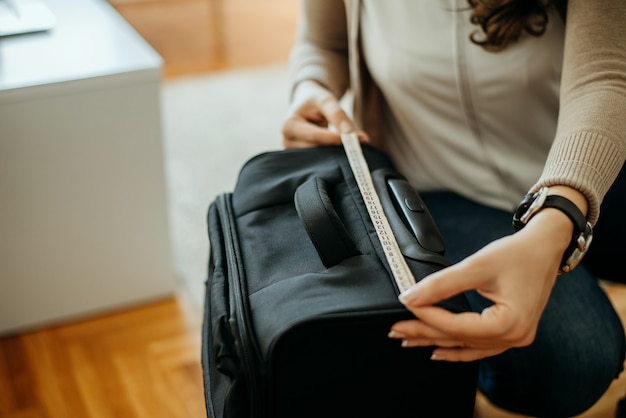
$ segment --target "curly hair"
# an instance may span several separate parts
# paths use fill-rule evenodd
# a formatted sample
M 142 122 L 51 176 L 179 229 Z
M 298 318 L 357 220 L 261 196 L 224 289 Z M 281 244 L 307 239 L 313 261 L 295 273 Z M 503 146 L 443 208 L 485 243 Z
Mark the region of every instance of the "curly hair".
M 524 32 L 534 36 L 540 36 L 545 32 L 548 21 L 548 8 L 552 5 L 552 0 L 468 0 L 472 10 L 470 21 L 480 26 L 482 31 L 478 30 L 470 35 L 471 41 L 490 51 L 500 51 L 518 40 Z

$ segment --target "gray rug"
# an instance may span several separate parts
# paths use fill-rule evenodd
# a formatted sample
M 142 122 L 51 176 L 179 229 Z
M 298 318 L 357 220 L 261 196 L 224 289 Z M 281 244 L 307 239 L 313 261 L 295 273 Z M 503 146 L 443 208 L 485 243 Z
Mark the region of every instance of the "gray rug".
M 239 170 L 245 161 L 257 153 L 281 148 L 281 128 L 288 104 L 288 83 L 286 65 L 252 70 L 241 70 L 200 76 L 188 77 L 165 81 L 162 87 L 162 105 L 166 172 L 169 201 L 172 248 L 176 272 L 184 288 L 188 291 L 200 310 L 204 300 L 204 283 L 209 250 L 205 218 L 208 206 L 219 193 L 232 190 Z

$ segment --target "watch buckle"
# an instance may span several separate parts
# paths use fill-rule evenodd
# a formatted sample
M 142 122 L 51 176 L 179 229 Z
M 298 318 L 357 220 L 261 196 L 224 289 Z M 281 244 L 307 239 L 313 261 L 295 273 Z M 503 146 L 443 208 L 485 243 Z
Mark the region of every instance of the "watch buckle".
M 592 227 L 588 222 L 584 231 L 580 233 L 576 240 L 576 246 L 573 250 L 570 256 L 569 256 L 560 270 L 559 273 L 567 273 L 573 270 L 580 262 L 588 250 L 590 246 L 593 239 Z
M 548 193 L 548 187 L 542 187 L 532 196 L 533 200 L 532 202 L 524 214 L 521 215 L 520 220 L 524 225 L 542 208 L 546 200 Z

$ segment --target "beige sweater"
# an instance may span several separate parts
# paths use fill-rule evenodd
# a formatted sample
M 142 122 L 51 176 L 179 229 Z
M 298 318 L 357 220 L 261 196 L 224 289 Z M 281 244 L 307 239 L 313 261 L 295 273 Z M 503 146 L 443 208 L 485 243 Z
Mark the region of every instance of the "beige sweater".
M 498 155 L 492 160 L 503 167 L 514 167 L 512 174 L 498 180 L 500 184 L 508 185 L 511 190 L 498 190 L 495 180 L 491 181 L 497 193 L 490 197 L 488 184 L 469 163 L 472 156 L 468 154 L 467 169 L 463 171 L 465 163 L 461 161 L 459 173 L 467 173 L 455 182 L 444 176 L 431 178 L 426 188 L 454 189 L 458 182 L 460 192 L 483 203 L 511 210 L 524 192 L 519 187 L 532 185 L 531 189 L 558 184 L 568 185 L 581 191 L 589 201 L 589 219 L 593 224 L 597 219 L 602 199 L 617 175 L 626 157 L 626 3 L 622 0 L 570 0 L 565 28 L 560 89 L 554 89 L 556 109 L 547 113 L 553 119 L 554 129 L 546 129 L 548 145 L 530 153 L 526 161 L 514 158 L 517 138 L 528 133 L 522 129 L 504 140 L 510 141 L 511 153 L 494 154 L 491 149 L 474 147 L 474 152 Z M 361 48 L 364 41 L 360 33 L 363 22 L 362 0 L 301 0 L 302 17 L 296 43 L 292 51 L 291 64 L 294 84 L 310 78 L 324 84 L 340 98 L 350 88 L 354 97 L 354 118 L 359 127 L 367 131 L 382 148 L 395 134 L 389 130 L 389 103 L 396 99 L 392 90 L 386 88 L 387 78 L 378 85 L 371 80 L 374 73 L 365 65 L 364 50 L 371 54 L 371 45 Z M 451 135 L 452 146 L 466 146 L 464 135 Z M 455 81 L 461 85 L 450 87 L 459 90 L 477 87 L 462 85 L 468 81 L 462 78 Z M 502 177 L 501 170 L 494 169 L 493 178 Z M 420 150 L 426 162 L 429 150 Z M 402 155 L 396 151 L 396 159 L 402 164 Z M 528 182 L 529 171 L 536 180 Z M 420 189 L 420 177 L 413 182 Z M 446 127 L 432 123 L 433 127 L 442 126 L 444 136 Z M 406 36 L 421 39 L 413 33 Z M 446 37 L 453 35 L 446 32 L 440 35 Z M 494 147 L 487 140 L 485 147 Z M 394 3 L 384 1 L 391 8 Z M 460 165 L 457 160 L 449 165 Z

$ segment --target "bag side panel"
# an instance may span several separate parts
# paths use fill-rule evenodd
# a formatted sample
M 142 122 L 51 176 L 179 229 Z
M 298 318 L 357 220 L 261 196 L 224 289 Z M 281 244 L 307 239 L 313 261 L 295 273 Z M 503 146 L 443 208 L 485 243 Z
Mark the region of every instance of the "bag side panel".
M 229 270 L 228 251 L 222 226 L 223 221 L 222 217 L 229 215 L 220 212 L 217 203 L 212 203 L 208 213 L 208 227 L 210 243 L 210 249 L 202 334 L 202 361 L 206 408 L 208 418 L 248 418 L 250 406 L 248 397 L 249 389 L 239 347 L 241 343 L 232 328 L 232 310 L 229 283 L 230 275 L 234 273 Z

